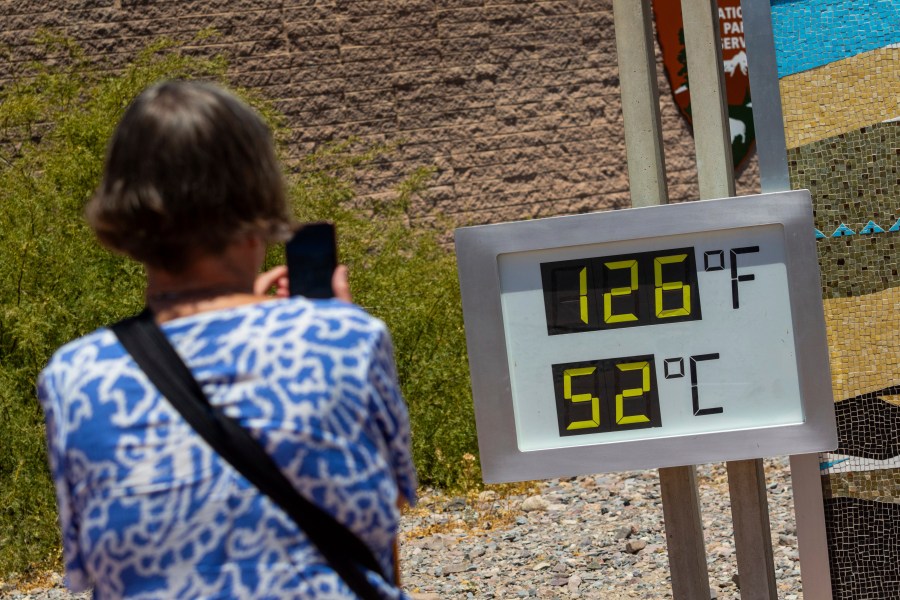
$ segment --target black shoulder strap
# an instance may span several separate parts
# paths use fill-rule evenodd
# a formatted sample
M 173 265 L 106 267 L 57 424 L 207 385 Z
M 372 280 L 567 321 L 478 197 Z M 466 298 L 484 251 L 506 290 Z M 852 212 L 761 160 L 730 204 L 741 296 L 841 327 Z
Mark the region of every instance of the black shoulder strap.
M 204 440 L 239 472 L 287 513 L 320 551 L 330 565 L 358 596 L 365 600 L 381 600 L 381 596 L 367 578 L 360 566 L 385 576 L 368 546 L 326 512 L 297 492 L 262 446 L 238 423 L 211 405 L 190 371 L 155 322 L 148 308 L 140 314 L 112 325 L 111 329 L 151 381 Z

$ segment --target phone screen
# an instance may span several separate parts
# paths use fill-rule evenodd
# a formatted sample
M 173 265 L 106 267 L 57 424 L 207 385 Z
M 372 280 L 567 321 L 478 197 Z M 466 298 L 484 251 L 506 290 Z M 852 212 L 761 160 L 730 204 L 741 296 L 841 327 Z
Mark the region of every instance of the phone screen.
M 300 227 L 286 244 L 286 255 L 288 270 L 290 296 L 300 295 L 309 298 L 333 298 L 332 277 L 337 264 L 337 256 L 335 230 L 331 223 L 312 223 Z

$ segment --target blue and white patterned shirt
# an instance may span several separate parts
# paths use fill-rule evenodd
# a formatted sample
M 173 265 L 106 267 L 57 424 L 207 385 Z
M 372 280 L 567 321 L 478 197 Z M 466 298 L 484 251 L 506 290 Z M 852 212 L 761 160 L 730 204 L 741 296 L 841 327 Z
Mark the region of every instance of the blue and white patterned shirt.
M 60 348 L 39 377 L 38 391 L 46 416 L 51 468 L 56 487 L 69 587 L 78 590 L 94 587 L 94 598 L 269 598 L 346 599 L 355 597 L 281 508 L 262 495 L 204 442 L 152 385 L 110 330 L 103 328 Z M 210 401 L 238 420 L 265 448 L 300 492 L 337 518 L 370 546 L 388 574 L 393 571 L 392 545 L 398 531 L 398 497 L 414 502 L 416 481 L 411 457 L 408 413 L 398 387 L 390 339 L 384 324 L 356 306 L 337 301 L 314 301 L 293 297 L 198 314 L 164 323 L 161 327 L 192 372 Z M 400 591 L 371 572 L 368 578 L 384 591 L 384 598 L 406 598 Z

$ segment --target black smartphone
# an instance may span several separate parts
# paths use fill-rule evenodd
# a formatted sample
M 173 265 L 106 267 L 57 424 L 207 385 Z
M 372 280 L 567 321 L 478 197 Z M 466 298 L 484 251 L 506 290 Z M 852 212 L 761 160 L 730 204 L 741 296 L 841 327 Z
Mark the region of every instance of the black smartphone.
M 300 295 L 309 298 L 332 298 L 334 295 L 332 287 L 332 277 L 337 265 L 337 253 L 335 229 L 332 223 L 321 222 L 306 224 L 297 229 L 293 236 L 286 244 L 286 259 L 288 270 L 290 296 Z

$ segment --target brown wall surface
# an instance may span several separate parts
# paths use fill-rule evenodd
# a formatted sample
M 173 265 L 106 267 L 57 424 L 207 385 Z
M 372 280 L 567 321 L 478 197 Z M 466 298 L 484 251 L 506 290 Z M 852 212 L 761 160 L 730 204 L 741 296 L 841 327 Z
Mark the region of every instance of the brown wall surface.
M 62 32 L 84 45 L 91 55 L 120 63 L 161 35 L 189 42 L 198 31 L 213 27 L 219 34 L 198 48 L 228 54 L 233 82 L 260 90 L 284 112 L 291 132 L 289 154 L 298 157 L 329 141 L 356 136 L 367 142 L 403 142 L 399 149 L 360 182 L 361 194 L 383 194 L 415 166 L 434 165 L 437 169 L 426 195 L 412 208 L 415 219 L 427 220 L 439 213 L 462 225 L 629 206 L 629 196 L 611 0 L 494 1 L 490 0 L 64 0 L 0 0 L 0 42 L 12 48 L 13 64 L 0 65 L 0 81 L 8 77 L 16 62 L 34 56 L 33 38 L 40 27 Z M 694 200 L 698 194 L 693 144 L 688 128 L 676 110 L 660 61 L 660 90 L 671 201 Z M 758 171 L 755 157 L 738 179 L 738 193 L 758 192 Z

